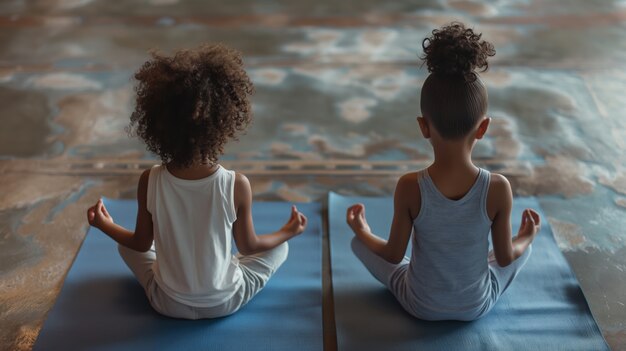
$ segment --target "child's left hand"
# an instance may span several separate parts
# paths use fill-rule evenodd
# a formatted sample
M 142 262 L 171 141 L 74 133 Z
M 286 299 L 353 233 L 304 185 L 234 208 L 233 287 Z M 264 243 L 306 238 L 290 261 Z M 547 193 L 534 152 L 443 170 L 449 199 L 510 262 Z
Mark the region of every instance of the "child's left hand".
M 371 233 L 370 225 L 369 226 L 365 217 L 365 206 L 362 204 L 355 204 L 347 209 L 346 220 L 348 224 L 351 228 L 357 235 L 364 232 L 367 233 Z
M 112 218 L 106 209 L 101 199 L 99 199 L 98 202 L 87 210 L 87 218 L 90 225 L 100 229 L 104 226 L 107 225 L 113 224 L 114 222 Z

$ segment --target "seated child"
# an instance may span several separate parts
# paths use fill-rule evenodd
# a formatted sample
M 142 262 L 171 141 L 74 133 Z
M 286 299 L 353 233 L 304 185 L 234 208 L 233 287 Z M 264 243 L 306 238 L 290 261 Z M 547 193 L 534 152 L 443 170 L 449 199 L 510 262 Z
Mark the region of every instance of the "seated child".
M 403 175 L 398 181 L 394 198 L 394 213 L 389 239 L 385 240 L 372 233 L 366 220 L 365 209 L 362 204 L 356 204 L 347 209 L 347 221 L 356 236 L 352 241 L 352 250 L 372 274 L 390 290 L 405 310 L 417 318 L 428 320 L 475 320 L 487 314 L 527 261 L 531 251 L 531 243 L 540 227 L 540 218 L 535 210 L 525 209 L 517 236 L 512 239 L 510 218 L 512 206 L 512 193 L 510 185 L 505 177 L 477 167 L 473 164 L 471 154 L 475 143 L 485 135 L 490 122 L 487 116 L 487 90 L 475 70 L 488 68 L 487 58 L 496 54 L 492 44 L 481 39 L 480 35 L 458 22 L 432 32 L 432 36 L 423 41 L 424 57 L 430 74 L 423 85 L 421 93 L 421 109 L 423 116 L 417 118 L 422 135 L 430 141 L 434 151 L 434 161 L 427 169 Z M 410 259 L 404 257 L 408 242 L 412 236 L 412 251 Z M 491 231 L 493 250 L 490 254 L 488 236 Z
M 245 129 L 252 117 L 249 96 L 253 91 L 253 86 L 246 73 L 239 53 L 222 45 L 206 45 L 193 50 L 178 51 L 172 58 L 156 54 L 137 71 L 136 106 L 131 118 L 130 130 L 145 142 L 148 149 L 160 157 L 162 163 L 142 173 L 138 185 L 138 214 L 134 233 L 115 224 L 101 200 L 87 210 L 88 222 L 118 242 L 120 254 L 144 289 L 152 307 L 161 314 L 172 317 L 190 319 L 221 317 L 234 313 L 254 297 L 286 259 L 288 252 L 287 240 L 301 233 L 307 225 L 307 218 L 293 206 L 287 223 L 273 234 L 259 236 L 255 234 L 251 211 L 252 195 L 250 183 L 244 175 L 224 168 L 218 164 L 218 158 L 223 152 L 225 143 Z M 235 256 L 230 252 L 233 237 L 239 253 Z

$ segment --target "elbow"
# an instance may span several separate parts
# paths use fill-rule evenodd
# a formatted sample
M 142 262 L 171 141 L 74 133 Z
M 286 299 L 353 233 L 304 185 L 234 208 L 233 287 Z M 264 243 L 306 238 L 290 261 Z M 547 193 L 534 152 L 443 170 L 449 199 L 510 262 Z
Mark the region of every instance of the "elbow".
M 258 252 L 258 241 L 253 243 L 248 242 L 240 243 L 242 244 L 235 243 L 237 247 L 237 249 L 240 254 L 245 256 L 254 254 Z
M 137 240 L 140 239 L 135 236 L 133 241 L 131 242 L 129 247 L 136 251 L 144 253 L 149 251 L 150 250 L 151 250 L 153 244 L 153 240 Z
M 398 264 L 402 262 L 403 257 L 398 258 L 394 257 L 389 257 L 391 258 L 387 258 L 386 261 L 392 264 Z
M 500 267 L 506 267 L 510 265 L 514 260 L 513 254 L 509 256 L 501 258 L 497 258 L 496 261 Z
M 375 251 L 377 255 L 383 259 L 387 262 L 395 265 L 401 263 L 404 257 L 405 250 L 400 250 L 391 246 L 388 244 L 378 248 L 378 251 Z
M 142 244 L 138 245 L 133 249 L 136 251 L 144 253 L 149 251 L 152 247 L 152 243 L 148 243 L 150 244 Z
M 386 261 L 392 264 L 397 264 L 401 263 L 404 258 L 404 255 L 402 254 L 390 253 L 391 254 L 387 254 L 382 258 Z
M 256 253 L 256 251 L 251 249 L 247 247 L 246 248 L 240 247 L 242 248 L 238 248 L 239 253 L 244 256 L 252 255 L 252 254 Z

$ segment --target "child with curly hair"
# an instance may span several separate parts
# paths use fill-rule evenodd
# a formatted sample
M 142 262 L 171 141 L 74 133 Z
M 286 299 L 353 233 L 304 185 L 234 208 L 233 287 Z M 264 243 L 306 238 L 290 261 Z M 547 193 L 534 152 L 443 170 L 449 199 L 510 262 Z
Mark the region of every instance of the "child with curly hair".
M 506 177 L 474 166 L 471 156 L 474 144 L 485 135 L 491 120 L 487 116 L 487 91 L 476 70 L 487 71 L 488 65 L 487 58 L 496 54 L 493 45 L 461 23 L 453 23 L 432 32 L 432 36 L 423 40 L 424 58 L 430 73 L 421 89 L 421 109 L 423 116 L 417 118 L 422 135 L 430 141 L 434 151 L 434 162 L 424 170 L 403 175 L 398 181 L 394 197 L 394 212 L 389 239 L 385 240 L 372 233 L 366 219 L 365 208 L 361 203 L 353 205 L 347 209 L 347 222 L 355 234 L 351 244 L 354 253 L 374 276 L 390 290 L 405 310 L 417 318 L 428 320 L 475 320 L 488 313 L 525 264 L 531 252 L 531 243 L 540 227 L 539 213 L 531 209 L 525 209 L 517 236 L 512 239 L 511 230 L 512 190 Z M 403 256 L 412 236 L 412 250 L 410 259 Z M 489 235 L 490 231 L 494 250 L 489 252 Z
M 286 259 L 288 252 L 287 240 L 303 232 L 308 219 L 293 206 L 287 223 L 277 231 L 268 235 L 256 236 L 251 211 L 252 195 L 250 183 L 244 175 L 225 169 L 218 164 L 218 158 L 223 152 L 225 143 L 243 131 L 251 120 L 250 96 L 254 88 L 243 67 L 243 63 L 239 53 L 222 45 L 206 45 L 193 50 L 178 51 L 172 58 L 156 54 L 140 68 L 134 77 L 138 81 L 136 103 L 129 129 L 146 143 L 148 149 L 160 157 L 163 163 L 143 172 L 137 185 L 138 210 L 135 232 L 115 224 L 101 200 L 87 210 L 88 222 L 119 243 L 119 253 L 144 289 L 152 307 L 161 314 L 172 317 L 190 319 L 221 317 L 234 313 L 254 297 Z M 239 253 L 235 256 L 230 252 L 233 237 Z

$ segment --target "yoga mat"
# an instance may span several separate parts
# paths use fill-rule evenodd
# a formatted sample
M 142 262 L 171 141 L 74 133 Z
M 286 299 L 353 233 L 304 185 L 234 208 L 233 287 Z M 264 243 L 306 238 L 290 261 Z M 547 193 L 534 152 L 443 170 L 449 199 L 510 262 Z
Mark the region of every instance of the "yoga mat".
M 487 316 L 472 322 L 431 322 L 418 320 L 406 313 L 388 290 L 371 275 L 351 251 L 350 244 L 353 235 L 345 220 L 346 209 L 353 203 L 365 203 L 368 222 L 375 233 L 387 239 L 393 212 L 393 202 L 391 198 L 346 197 L 331 193 L 329 197 L 329 219 L 335 315 L 339 350 L 534 350 L 609 350 L 607 345 L 590 311 L 577 280 L 557 246 L 550 228 L 537 200 L 533 198 L 515 198 L 512 216 L 514 232 L 518 229 L 522 210 L 529 207 L 538 210 L 542 216 L 543 228 L 534 241 L 532 254 L 524 268 Z
M 288 258 L 260 293 L 239 311 L 228 317 L 210 320 L 182 320 L 161 316 L 151 308 L 142 288 L 119 256 L 115 242 L 95 228 L 90 228 L 83 244 L 69 272 L 55 304 L 43 326 L 33 350 L 265 350 L 322 350 L 321 233 L 321 205 L 314 203 L 302 203 L 297 206 L 309 219 L 305 232 L 289 241 L 290 249 Z M 278 229 L 289 218 L 290 203 L 259 202 L 253 205 L 254 224 L 258 233 L 270 232 Z M 129 228 L 135 228 L 136 201 L 106 199 L 105 204 L 116 222 Z

